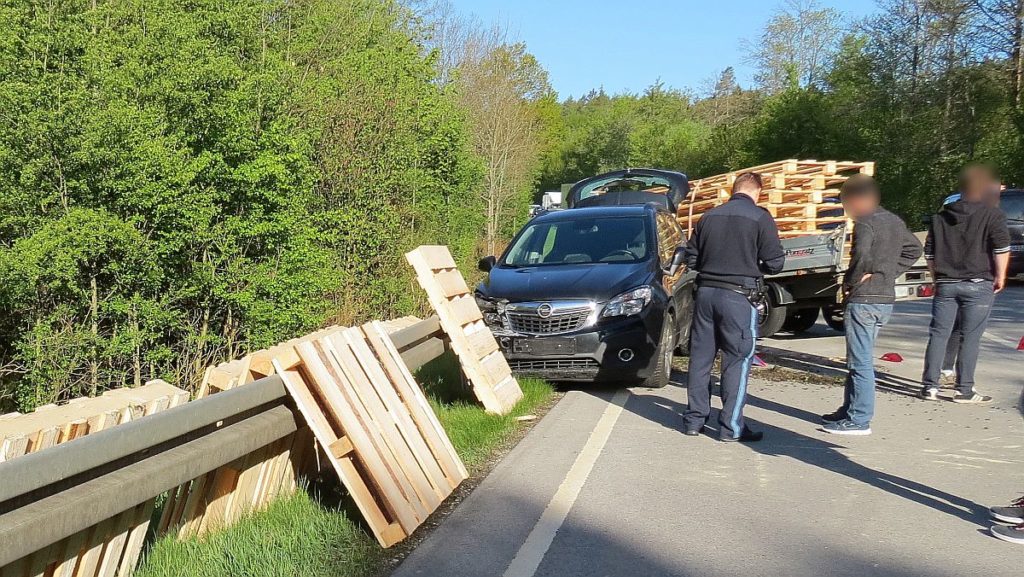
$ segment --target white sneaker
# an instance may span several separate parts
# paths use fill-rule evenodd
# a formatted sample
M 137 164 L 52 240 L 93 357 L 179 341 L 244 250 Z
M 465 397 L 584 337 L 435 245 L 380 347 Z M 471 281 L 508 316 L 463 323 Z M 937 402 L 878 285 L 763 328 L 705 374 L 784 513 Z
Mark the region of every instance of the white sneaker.
M 949 378 L 954 376 L 955 372 L 954 370 L 942 370 L 941 373 L 941 377 L 945 378 Z

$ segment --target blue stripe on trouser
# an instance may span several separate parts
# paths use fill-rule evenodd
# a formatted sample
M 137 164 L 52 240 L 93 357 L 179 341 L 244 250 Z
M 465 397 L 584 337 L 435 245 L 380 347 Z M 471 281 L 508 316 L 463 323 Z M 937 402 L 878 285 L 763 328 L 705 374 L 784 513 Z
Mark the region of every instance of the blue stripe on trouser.
M 749 353 L 742 365 L 742 371 L 740 377 L 736 400 L 731 418 L 731 427 L 735 434 L 735 438 L 739 438 L 742 434 L 742 428 L 740 427 L 739 420 L 744 404 L 748 378 L 756 346 L 757 314 L 757 309 L 751 306 L 751 322 L 750 327 L 751 333 L 751 348 Z

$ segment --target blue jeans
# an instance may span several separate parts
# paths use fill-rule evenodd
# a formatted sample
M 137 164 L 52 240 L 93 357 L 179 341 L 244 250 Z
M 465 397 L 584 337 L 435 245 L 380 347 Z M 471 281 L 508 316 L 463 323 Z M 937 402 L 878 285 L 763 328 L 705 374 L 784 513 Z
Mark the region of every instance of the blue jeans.
M 869 425 L 874 413 L 875 393 L 874 344 L 880 330 L 888 321 L 894 307 L 890 304 L 878 304 L 850 303 L 846 305 L 844 322 L 846 335 L 848 373 L 845 385 L 844 402 L 842 410 L 853 423 L 860 425 Z

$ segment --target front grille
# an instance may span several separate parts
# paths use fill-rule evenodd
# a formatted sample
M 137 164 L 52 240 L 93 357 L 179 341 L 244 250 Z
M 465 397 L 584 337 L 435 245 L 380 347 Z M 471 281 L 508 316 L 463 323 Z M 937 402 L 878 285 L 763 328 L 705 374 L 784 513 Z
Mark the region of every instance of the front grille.
M 577 330 L 585 325 L 591 312 L 588 308 L 584 310 L 571 311 L 543 318 L 532 312 L 508 312 L 507 316 L 511 330 L 519 333 L 541 335 L 562 333 Z
M 590 359 L 565 359 L 563 360 L 510 360 L 509 364 L 512 371 L 518 373 L 525 373 L 547 371 L 573 371 L 594 370 L 598 369 L 600 365 L 596 360 Z

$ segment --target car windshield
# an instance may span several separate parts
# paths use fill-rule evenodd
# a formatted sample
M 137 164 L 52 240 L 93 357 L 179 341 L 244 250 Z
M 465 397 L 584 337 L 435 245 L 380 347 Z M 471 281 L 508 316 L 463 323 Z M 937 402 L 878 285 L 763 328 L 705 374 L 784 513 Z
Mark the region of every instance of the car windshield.
M 543 222 L 528 225 L 507 252 L 502 264 L 506 266 L 521 267 L 566 264 L 597 263 L 632 263 L 646 259 L 649 251 L 646 219 L 639 217 L 597 217 Z
M 580 189 L 579 200 L 583 200 L 593 196 L 599 196 L 610 192 L 641 191 L 662 194 L 668 194 L 671 189 L 671 182 L 666 178 L 655 176 L 628 175 L 603 178 L 587 184 Z
M 1004 193 L 1001 199 L 1000 206 L 1002 210 L 1006 215 L 1009 220 L 1019 223 L 1024 221 L 1024 192 L 1016 192 L 1012 193 Z

